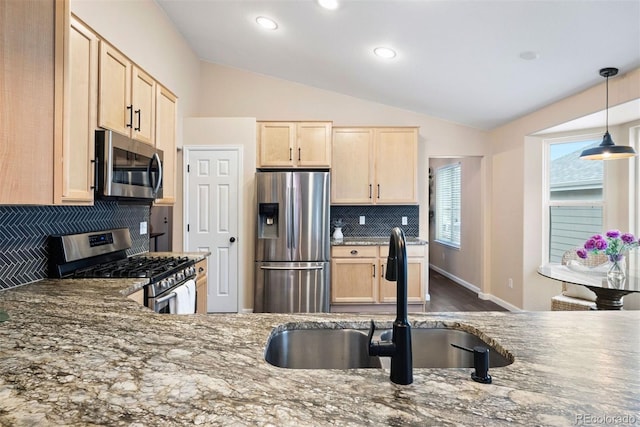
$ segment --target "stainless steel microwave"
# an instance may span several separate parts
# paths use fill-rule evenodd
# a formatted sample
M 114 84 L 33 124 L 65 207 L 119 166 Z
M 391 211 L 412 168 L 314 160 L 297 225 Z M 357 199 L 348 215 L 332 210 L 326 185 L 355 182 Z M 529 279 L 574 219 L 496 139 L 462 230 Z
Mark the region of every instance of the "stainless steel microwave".
M 157 198 L 162 198 L 162 181 L 163 151 L 152 146 L 129 138 L 109 130 L 97 130 L 95 135 L 96 151 L 96 181 L 95 190 L 97 197 L 124 200 L 152 201 Z

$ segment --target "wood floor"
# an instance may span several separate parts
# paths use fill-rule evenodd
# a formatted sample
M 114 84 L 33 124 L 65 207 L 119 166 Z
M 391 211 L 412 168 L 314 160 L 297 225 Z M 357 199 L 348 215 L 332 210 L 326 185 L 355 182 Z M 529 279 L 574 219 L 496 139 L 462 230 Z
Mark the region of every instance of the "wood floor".
M 479 299 L 475 293 L 445 277 L 436 271 L 429 269 L 429 292 L 431 299 L 425 306 L 425 311 L 430 312 L 469 311 L 507 311 L 506 309 L 490 301 Z

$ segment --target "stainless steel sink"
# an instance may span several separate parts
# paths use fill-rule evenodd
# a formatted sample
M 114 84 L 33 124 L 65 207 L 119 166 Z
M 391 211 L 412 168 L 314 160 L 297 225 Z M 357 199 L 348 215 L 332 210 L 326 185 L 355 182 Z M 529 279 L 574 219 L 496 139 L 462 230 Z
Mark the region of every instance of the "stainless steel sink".
M 368 355 L 368 339 L 366 330 L 352 329 L 291 329 L 277 332 L 268 341 L 265 353 L 265 360 L 276 367 L 297 369 L 326 369 L 389 368 L 390 358 L 372 357 Z M 498 350 L 475 335 L 462 330 L 443 328 L 412 328 L 413 368 L 473 368 L 473 354 L 454 348 L 449 344 L 455 344 L 470 348 L 480 345 L 490 349 L 490 368 L 507 366 L 513 362 L 513 358 L 503 356 Z M 391 340 L 391 330 L 376 331 L 373 340 Z
M 489 349 L 490 368 L 501 367 L 511 364 L 513 360 L 504 356 L 495 348 L 487 343 L 478 336 L 462 330 L 443 328 L 415 328 L 411 330 L 413 368 L 473 368 L 473 354 L 453 347 L 451 343 L 471 349 L 476 346 L 482 346 Z M 381 332 L 380 340 L 391 340 L 391 330 Z M 388 359 L 383 361 L 383 368 L 387 363 Z
M 342 369 L 365 368 L 381 368 L 380 358 L 368 356 L 368 337 L 366 332 L 352 329 L 295 329 L 281 331 L 272 336 L 267 345 L 265 353 L 265 358 L 268 363 L 279 367 L 297 369 Z

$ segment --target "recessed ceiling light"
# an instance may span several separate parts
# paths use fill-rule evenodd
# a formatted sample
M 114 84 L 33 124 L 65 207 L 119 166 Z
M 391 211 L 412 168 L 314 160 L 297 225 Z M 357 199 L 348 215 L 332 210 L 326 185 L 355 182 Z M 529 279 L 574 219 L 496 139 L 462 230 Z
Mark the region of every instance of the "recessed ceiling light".
M 537 52 L 533 51 L 524 51 L 519 54 L 519 57 L 524 60 L 535 60 L 539 58 L 540 56 L 541 55 Z
M 322 7 L 326 9 L 333 10 L 337 9 L 339 5 L 338 0 L 317 0 L 318 4 Z
M 262 16 L 260 16 L 256 18 L 256 22 L 262 27 L 269 30 L 274 30 L 278 28 L 278 24 L 273 20 L 269 18 Z
M 396 56 L 396 52 L 392 49 L 387 47 L 378 47 L 373 50 L 373 51 L 376 56 L 386 59 L 391 59 L 395 57 Z

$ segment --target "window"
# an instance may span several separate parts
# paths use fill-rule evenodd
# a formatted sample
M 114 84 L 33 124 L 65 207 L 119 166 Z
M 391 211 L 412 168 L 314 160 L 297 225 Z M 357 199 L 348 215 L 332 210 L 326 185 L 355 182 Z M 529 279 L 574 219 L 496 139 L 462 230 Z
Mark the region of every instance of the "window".
M 604 209 L 604 166 L 602 161 L 587 161 L 579 159 L 581 152 L 586 148 L 597 146 L 601 140 L 590 139 L 577 141 L 552 142 L 548 144 L 547 186 L 548 202 L 548 254 L 550 262 L 560 262 L 564 252 L 578 246 L 582 246 L 587 238 L 594 234 L 602 232 Z
M 453 247 L 460 248 L 461 210 L 461 166 L 459 162 L 441 167 L 436 170 L 436 204 L 435 208 L 436 226 L 436 231 L 435 235 L 436 241 Z

